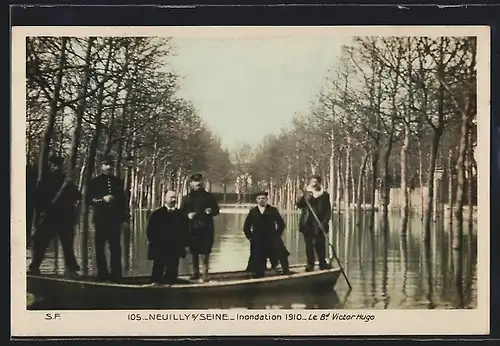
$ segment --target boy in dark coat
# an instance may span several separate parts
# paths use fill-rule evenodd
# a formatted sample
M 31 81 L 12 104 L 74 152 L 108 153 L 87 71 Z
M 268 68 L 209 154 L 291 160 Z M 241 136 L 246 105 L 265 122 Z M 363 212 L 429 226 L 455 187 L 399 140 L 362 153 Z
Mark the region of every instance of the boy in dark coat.
M 316 252 L 320 269 L 327 269 L 328 265 L 325 259 L 326 255 L 326 240 L 324 232 L 320 228 L 317 221 L 312 214 L 305 200 L 307 200 L 317 216 L 321 223 L 325 232 L 329 232 L 329 221 L 331 217 L 331 205 L 329 195 L 321 185 L 321 177 L 317 176 L 313 176 L 310 180 L 305 192 L 299 199 L 296 206 L 301 209 L 301 213 L 299 226 L 299 230 L 304 236 L 306 251 L 307 262 L 306 271 L 311 271 L 314 269 L 315 259 L 314 252 Z
M 164 283 L 171 284 L 176 282 L 178 275 L 179 260 L 187 255 L 185 249 L 187 245 L 187 218 L 175 207 L 176 203 L 176 193 L 170 190 L 165 193 L 165 205 L 152 213 L 149 219 L 147 228 L 148 248 L 148 259 L 153 261 L 153 265 L 151 279 L 153 283 Z
M 214 196 L 203 188 L 201 174 L 193 174 L 190 180 L 191 190 L 188 195 L 184 197 L 181 204 L 180 211 L 188 218 L 189 238 L 189 248 L 192 256 L 193 266 L 193 271 L 192 280 L 196 280 L 200 278 L 200 257 L 201 255 L 203 273 L 202 282 L 208 281 L 209 265 L 209 257 L 211 253 L 214 241 L 214 224 L 213 217 L 219 215 L 220 211 L 218 204 Z
M 248 269 L 253 273 L 254 277 L 263 277 L 265 271 L 268 258 L 279 261 L 281 264 L 283 274 L 289 274 L 289 266 L 288 259 L 289 253 L 281 237 L 285 228 L 285 223 L 277 208 L 268 204 L 267 192 L 259 192 L 256 197 L 258 205 L 250 210 L 245 220 L 243 228 L 245 235 L 251 244 L 249 264 Z

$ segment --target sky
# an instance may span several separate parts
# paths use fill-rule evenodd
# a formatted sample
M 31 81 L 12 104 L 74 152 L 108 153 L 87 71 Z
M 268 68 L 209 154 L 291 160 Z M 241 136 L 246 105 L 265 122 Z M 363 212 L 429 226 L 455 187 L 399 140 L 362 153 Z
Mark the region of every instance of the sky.
M 287 37 L 248 38 L 173 38 L 176 56 L 170 58 L 171 67 L 182 76 L 180 95 L 193 102 L 200 115 L 211 130 L 222 139 L 222 145 L 233 151 L 245 142 L 254 147 L 262 141 L 265 135 L 280 132 L 282 128 L 290 126 L 295 114 L 307 112 L 311 103 L 324 83 L 329 71 L 337 63 L 342 43 L 346 43 L 346 38 L 326 37 Z

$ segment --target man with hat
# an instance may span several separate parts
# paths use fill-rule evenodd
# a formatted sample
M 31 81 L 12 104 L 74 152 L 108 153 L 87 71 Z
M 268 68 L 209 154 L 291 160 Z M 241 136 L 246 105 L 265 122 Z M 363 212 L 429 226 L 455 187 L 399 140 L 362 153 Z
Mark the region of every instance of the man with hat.
M 214 223 L 213 218 L 219 214 L 220 210 L 217 201 L 213 195 L 204 189 L 202 182 L 202 174 L 193 174 L 190 178 L 190 192 L 182 199 L 180 210 L 188 219 L 189 237 L 189 246 L 192 257 L 193 273 L 191 279 L 194 280 L 200 279 L 200 255 L 201 256 L 203 275 L 201 279 L 204 282 L 208 281 L 209 265 L 209 257 L 211 253 L 214 240 Z
M 60 239 L 64 257 L 66 274 L 71 276 L 76 275 L 79 268 L 75 256 L 73 247 L 74 235 L 74 228 L 76 221 L 76 212 L 75 205 L 82 196 L 70 179 L 66 177 L 63 171 L 63 158 L 54 155 L 49 158 L 49 171 L 45 178 L 41 181 L 35 193 L 35 208 L 37 215 L 37 219 L 35 223 L 35 228 L 32 239 L 32 259 L 28 271 L 33 274 L 39 273 L 39 268 L 42 262 L 47 248 L 51 240 L 57 235 Z
M 314 270 L 315 260 L 314 252 L 316 252 L 320 269 L 327 269 L 328 265 L 325 259 L 326 255 L 326 236 L 316 220 L 312 212 L 316 214 L 325 232 L 329 232 L 329 224 L 332 209 L 328 192 L 325 191 L 321 185 L 321 176 L 315 175 L 311 177 L 305 192 L 300 196 L 296 205 L 301 211 L 299 226 L 299 230 L 304 236 L 306 251 L 307 262 L 306 271 L 310 271 Z
M 121 232 L 123 227 L 128 227 L 130 217 L 128 203 L 128 199 L 125 193 L 122 180 L 117 177 L 113 174 L 114 166 L 114 157 L 111 155 L 106 155 L 101 158 L 101 169 L 102 173 L 91 180 L 88 187 L 89 190 L 87 203 L 93 206 L 93 220 L 95 228 L 95 244 L 97 271 L 97 281 L 104 281 L 110 280 L 115 282 L 120 280 L 122 275 L 122 265 Z M 107 242 L 110 249 L 111 274 L 109 274 L 107 261 L 105 255 L 105 246 Z
M 283 274 L 289 274 L 289 269 L 288 256 L 290 255 L 281 237 L 285 228 L 285 223 L 277 208 L 268 204 L 268 193 L 263 191 L 256 194 L 257 206 L 251 208 L 244 222 L 243 230 L 245 235 L 250 242 L 250 255 L 249 264 L 247 269 L 253 273 L 254 277 L 263 277 L 265 271 L 268 257 L 273 264 L 273 260 L 278 260 L 281 264 Z

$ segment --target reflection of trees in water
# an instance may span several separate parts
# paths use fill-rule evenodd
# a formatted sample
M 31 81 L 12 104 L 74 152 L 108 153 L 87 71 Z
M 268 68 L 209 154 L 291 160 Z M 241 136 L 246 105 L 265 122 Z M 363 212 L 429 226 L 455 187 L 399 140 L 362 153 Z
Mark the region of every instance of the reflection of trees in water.
M 369 228 L 369 215 L 364 213 L 357 227 L 358 222 L 353 214 L 336 213 L 332 219 L 329 238 L 332 242 L 354 288 L 345 302 L 338 302 L 339 306 L 350 308 L 443 307 L 476 306 L 477 286 L 476 274 L 477 243 L 475 234 L 471 239 L 466 233 L 464 240 L 468 246 L 463 246 L 461 251 L 452 250 L 452 239 L 448 224 L 439 220 L 433 224 L 432 236 L 430 246 L 424 246 L 422 233 L 423 225 L 418 215 L 412 215 L 409 219 L 405 238 L 401 234 L 399 214 L 390 213 L 386 229 L 379 215 L 375 215 L 375 222 L 372 229 Z M 246 214 L 222 214 L 215 218 L 216 228 L 214 251 L 211 266 L 211 271 L 217 271 L 231 263 L 242 270 L 246 265 L 249 246 L 241 228 Z M 130 234 L 123 234 L 125 275 L 151 274 L 151 263 L 147 259 L 147 240 L 145 231 L 147 223 L 147 215 L 143 212 L 136 212 L 134 216 Z M 283 238 L 291 254 L 290 263 L 305 263 L 305 248 L 302 235 L 298 231 L 299 213 L 285 213 L 283 216 L 287 226 Z M 41 269 L 46 272 L 57 272 L 61 273 L 64 269 L 61 247 L 59 249 L 49 248 L 46 258 Z M 89 234 L 89 262 L 90 274 L 95 273 L 94 267 L 93 232 Z M 180 263 L 180 273 L 191 273 L 190 260 L 189 256 Z M 347 290 L 347 285 L 341 276 L 335 290 L 342 296 Z M 84 255 L 79 240 L 81 236 L 78 232 L 75 241 L 77 259 Z M 253 300 L 243 300 L 239 305 L 252 304 L 257 307 L 267 305 Z M 271 302 L 266 306 L 277 306 L 281 304 Z M 302 303 L 295 304 L 305 304 L 305 298 L 300 298 Z

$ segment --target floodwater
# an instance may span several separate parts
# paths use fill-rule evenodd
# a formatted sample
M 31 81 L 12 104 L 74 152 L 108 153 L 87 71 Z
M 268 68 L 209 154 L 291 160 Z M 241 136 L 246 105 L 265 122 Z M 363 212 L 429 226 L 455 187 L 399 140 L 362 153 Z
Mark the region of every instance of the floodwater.
M 156 308 L 199 309 L 241 308 L 246 309 L 302 309 L 306 308 L 335 309 L 467 309 L 477 308 L 477 251 L 476 232 L 477 224 L 473 224 L 472 239 L 467 236 L 467 222 L 464 227 L 465 245 L 462 251 L 454 251 L 451 246 L 450 226 L 446 220 L 438 219 L 433 226 L 430 246 L 424 246 L 420 215 L 411 216 L 406 236 L 401 236 L 399 212 L 390 214 L 388 229 L 384 232 L 379 214 L 376 214 L 375 228 L 372 233 L 368 227 L 368 214 L 364 215 L 359 227 L 352 213 L 344 214 L 334 214 L 330 239 L 352 286 L 350 291 L 344 278 L 340 277 L 334 289 L 326 292 L 304 292 L 297 294 L 269 294 L 234 298 L 224 297 L 206 300 L 201 297 L 195 301 L 171 302 L 158 302 Z M 211 261 L 210 271 L 245 270 L 249 253 L 249 244 L 242 231 L 245 213 L 222 213 L 215 219 L 216 235 Z M 124 275 L 150 275 L 152 264 L 147 259 L 147 239 L 145 233 L 147 214 L 143 212 L 136 212 L 131 230 L 122 236 Z M 305 264 L 305 248 L 302 235 L 297 232 L 298 214 L 294 212 L 282 213 L 288 226 L 283 237 L 290 254 L 290 264 Z M 63 272 L 64 266 L 61 249 L 56 250 L 53 245 L 48 251 L 41 270 L 47 273 Z M 44 301 L 42 296 L 37 308 L 85 308 L 73 301 L 58 302 Z M 95 273 L 93 243 L 93 232 L 89 232 L 88 264 L 89 274 Z M 77 257 L 82 264 L 81 234 L 77 234 L 75 241 Z M 190 273 L 190 260 L 189 255 L 180 264 L 180 273 Z M 108 300 L 105 308 L 142 308 L 131 303 L 126 305 L 115 306 Z M 26 257 L 29 264 L 29 250 Z

